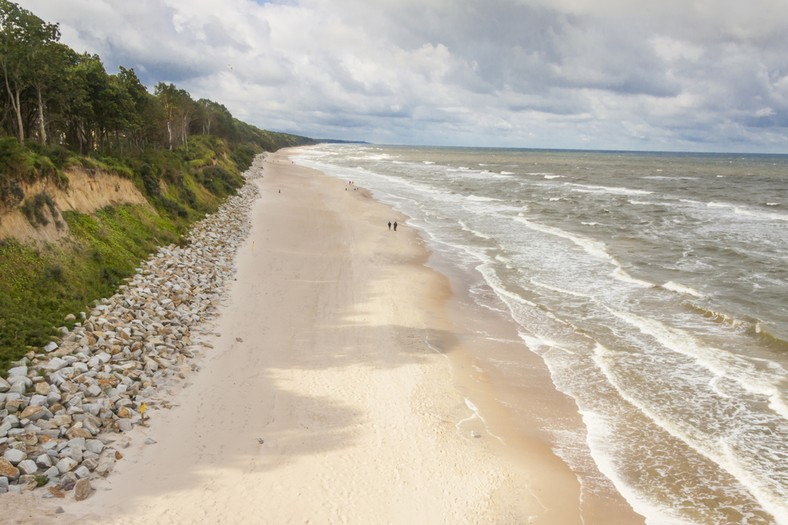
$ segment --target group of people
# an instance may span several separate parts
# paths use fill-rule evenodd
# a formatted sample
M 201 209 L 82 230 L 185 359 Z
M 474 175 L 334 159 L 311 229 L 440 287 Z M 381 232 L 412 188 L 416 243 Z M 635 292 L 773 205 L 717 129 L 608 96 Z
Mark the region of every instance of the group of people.
M 396 231 L 398 225 L 396 221 L 393 222 L 393 227 L 394 231 Z M 389 230 L 393 229 L 392 228 L 392 222 L 390 221 L 389 220 L 388 225 Z

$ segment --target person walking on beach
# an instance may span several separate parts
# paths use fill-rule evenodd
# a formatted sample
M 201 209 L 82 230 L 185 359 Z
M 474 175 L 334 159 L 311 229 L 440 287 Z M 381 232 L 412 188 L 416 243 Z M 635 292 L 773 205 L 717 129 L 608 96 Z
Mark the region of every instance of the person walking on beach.
M 395 232 L 397 229 L 397 223 L 396 220 L 393 224 L 393 228 Z
M 388 229 L 391 230 L 392 224 L 390 220 L 388 223 Z

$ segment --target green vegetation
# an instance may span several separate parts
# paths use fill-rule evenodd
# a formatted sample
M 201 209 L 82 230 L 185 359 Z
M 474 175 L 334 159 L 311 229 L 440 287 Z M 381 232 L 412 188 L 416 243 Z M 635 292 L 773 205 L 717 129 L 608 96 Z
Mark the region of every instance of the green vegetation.
M 0 214 L 19 208 L 35 228 L 54 223 L 59 228 L 69 227 L 70 235 L 57 244 L 28 245 L 12 239 L 0 239 L 0 373 L 32 347 L 39 347 L 56 338 L 65 315 L 87 311 L 94 300 L 112 295 L 120 282 L 133 273 L 141 261 L 160 245 L 178 242 L 193 222 L 214 211 L 244 183 L 241 174 L 259 152 L 312 143 L 308 138 L 262 130 L 235 119 L 223 105 L 206 99 L 193 100 L 189 93 L 171 84 L 158 83 L 151 94 L 132 70 L 121 67 L 117 74 L 108 74 L 98 56 L 77 53 L 60 42 L 59 25 L 46 23 L 32 13 L 7 0 L 0 0 Z M 79 167 L 98 177 L 103 171 L 130 179 L 148 200 L 148 205 L 108 207 L 90 215 L 65 211 L 61 220 L 52 195 L 45 191 L 26 196 L 24 188 L 35 181 L 46 180 L 63 190 L 68 187 L 67 169 Z

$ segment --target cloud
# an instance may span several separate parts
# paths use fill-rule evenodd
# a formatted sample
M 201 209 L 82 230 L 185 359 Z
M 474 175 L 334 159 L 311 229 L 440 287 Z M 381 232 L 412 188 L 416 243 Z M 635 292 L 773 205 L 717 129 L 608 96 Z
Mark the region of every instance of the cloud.
M 197 98 L 209 98 L 227 106 L 233 114 L 258 126 L 316 136 L 398 143 L 642 149 L 788 151 L 788 19 L 788 3 L 778 0 L 754 0 L 746 4 L 729 0 L 665 0 L 648 4 L 626 0 L 391 0 L 287 0 L 264 2 L 248 0 L 57 0 L 23 0 L 19 3 L 48 21 L 60 22 L 64 42 L 75 49 L 99 54 L 110 72 L 120 65 L 134 68 L 145 83 L 174 82 Z

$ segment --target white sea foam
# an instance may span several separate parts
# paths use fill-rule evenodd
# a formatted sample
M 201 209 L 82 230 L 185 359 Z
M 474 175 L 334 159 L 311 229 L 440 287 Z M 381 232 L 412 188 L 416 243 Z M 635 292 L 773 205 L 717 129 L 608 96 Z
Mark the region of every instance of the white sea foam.
M 538 281 L 532 278 L 530 281 L 535 286 L 553 291 L 559 293 L 587 299 L 593 299 L 593 296 L 561 288 L 544 283 Z
M 562 229 L 537 223 L 521 217 L 517 217 L 516 220 L 522 223 L 531 229 L 537 231 L 565 239 L 580 247 L 587 253 L 595 257 L 613 262 L 613 258 L 607 253 L 605 243 L 568 232 Z
M 603 193 L 619 195 L 649 195 L 654 193 L 651 191 L 634 189 L 623 187 L 614 187 L 582 184 L 565 182 L 564 185 L 574 191 L 586 193 Z
M 733 472 L 735 477 L 742 482 L 749 492 L 753 494 L 766 511 L 770 513 L 775 519 L 775 523 L 779 525 L 788 525 L 788 487 L 778 487 L 766 482 L 764 478 L 752 475 L 753 471 L 759 471 L 757 467 L 749 464 L 748 460 L 737 453 L 734 449 L 724 438 L 720 438 L 720 447 L 724 454 L 726 464 L 729 470 Z
M 462 220 L 458 220 L 458 223 L 463 230 L 468 232 L 482 239 L 489 240 L 493 238 L 483 233 L 471 228 Z
M 741 389 L 750 394 L 761 397 L 770 402 L 770 407 L 778 413 L 781 418 L 788 420 L 788 411 L 784 411 L 785 405 L 775 401 L 781 399 L 779 386 L 784 380 L 784 371 L 780 366 L 775 374 L 756 370 L 750 361 L 721 349 L 704 345 L 688 332 L 667 325 L 655 319 L 647 319 L 630 312 L 618 311 L 605 306 L 610 313 L 636 328 L 642 333 L 650 336 L 664 348 L 691 359 L 714 376 L 734 381 Z
M 472 195 L 468 195 L 466 198 L 469 200 L 479 202 L 503 202 L 503 200 L 501 199 L 489 197 L 473 195 L 472 193 Z
M 640 287 L 652 287 L 654 284 L 650 282 L 639 279 L 633 277 L 619 266 L 617 266 L 611 274 L 614 278 L 620 281 Z
M 464 398 L 465 403 L 467 408 L 471 411 L 471 415 L 457 422 L 455 426 L 458 434 L 465 436 L 461 428 L 463 424 L 470 422 L 474 420 L 479 420 L 482 424 L 486 433 L 495 438 L 505 445 L 505 441 L 498 435 L 491 431 L 486 421 L 474 403 L 469 398 Z M 476 434 L 470 434 L 474 437 L 478 437 Z
M 676 515 L 675 510 L 652 500 L 629 484 L 619 473 L 619 468 L 616 462 L 616 454 L 610 443 L 616 443 L 616 436 L 611 433 L 612 426 L 602 414 L 586 409 L 581 409 L 580 413 L 587 430 L 587 444 L 598 468 L 615 486 L 618 491 L 632 506 L 635 511 L 645 517 L 647 525 L 698 525 L 690 521 L 685 520 Z
M 709 202 L 706 207 L 732 210 L 736 215 L 765 220 L 771 220 L 788 221 L 788 214 L 784 214 L 771 212 L 762 211 L 734 204 L 721 202 Z
M 645 205 L 656 206 L 663 205 L 663 203 L 662 203 L 651 201 L 638 200 L 634 199 L 630 199 L 627 201 L 631 204 L 636 205 Z
M 662 285 L 663 288 L 674 292 L 686 294 L 696 297 L 701 298 L 705 296 L 696 290 L 690 287 L 672 281 L 668 281 Z

